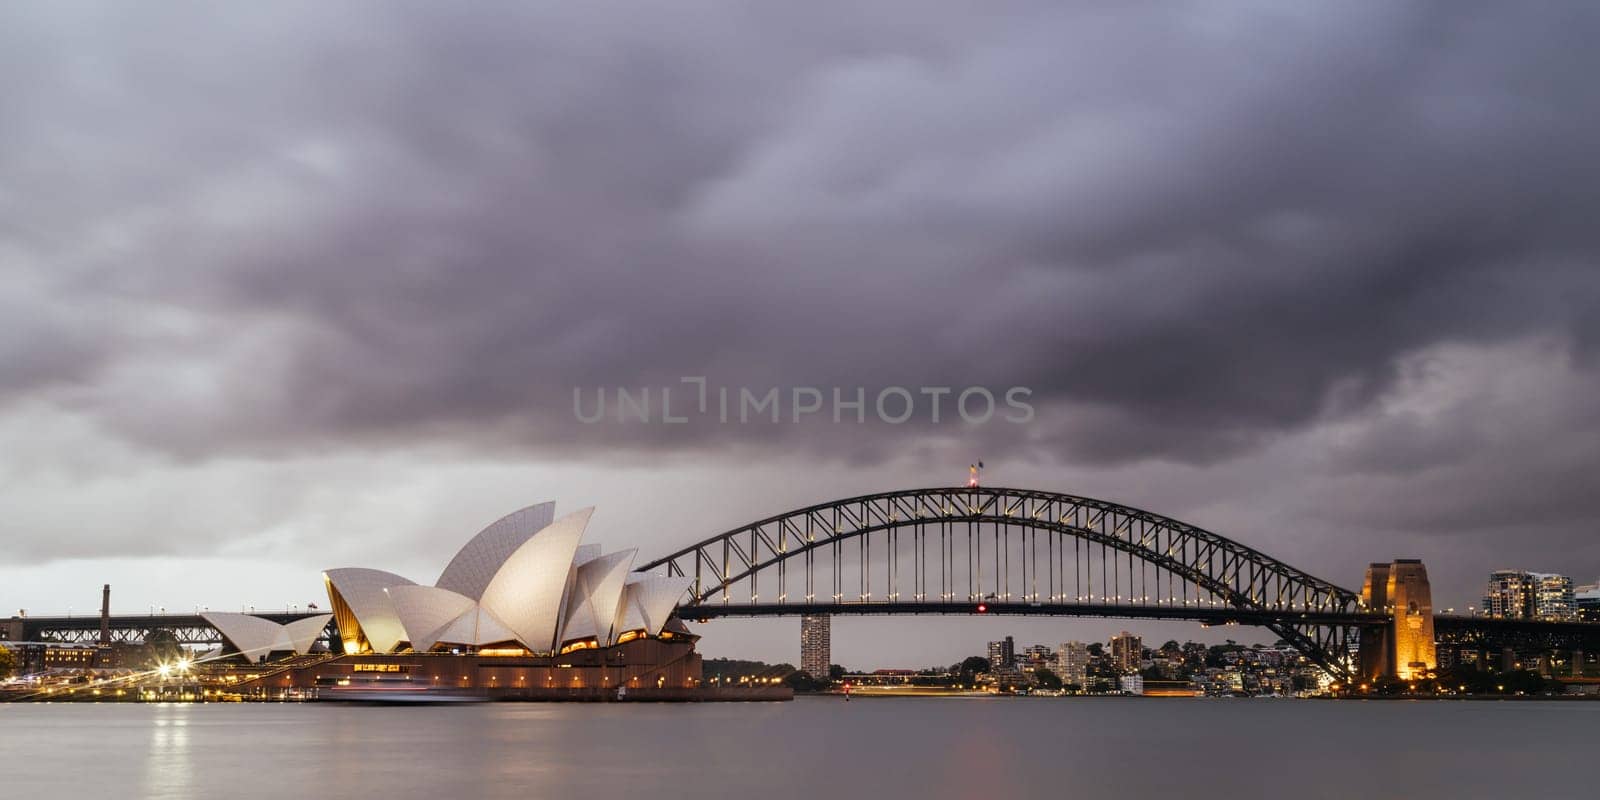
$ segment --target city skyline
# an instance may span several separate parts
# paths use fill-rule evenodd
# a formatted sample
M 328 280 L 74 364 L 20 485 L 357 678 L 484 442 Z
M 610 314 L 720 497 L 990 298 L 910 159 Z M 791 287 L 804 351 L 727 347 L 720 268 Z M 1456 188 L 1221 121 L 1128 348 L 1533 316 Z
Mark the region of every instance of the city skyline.
M 1436 612 L 1521 619 L 1578 620 L 1580 608 L 1600 609 L 1600 584 L 1576 584 L 1569 576 L 1528 570 L 1495 570 L 1489 574 L 1489 589 L 1481 595 L 1483 606 L 1435 607 Z M 746 657 L 799 663 L 804 660 L 805 622 L 801 626 L 799 655 L 787 652 L 796 646 L 772 635 L 785 627 L 780 623 L 732 618 L 698 624 L 701 633 L 713 634 L 707 653 L 719 657 Z M 902 628 L 901 620 L 845 616 L 840 618 L 842 637 L 835 652 L 843 652 L 858 661 L 879 666 L 907 666 L 904 661 L 886 660 L 862 647 L 864 642 L 882 647 L 885 633 Z M 1189 621 L 1150 622 L 1158 636 L 1181 639 L 1191 638 L 1213 644 L 1236 641 L 1246 644 L 1270 644 L 1277 639 L 1271 631 L 1247 625 L 1198 626 Z M 1016 622 L 1021 629 L 1048 640 L 1052 634 L 1066 637 L 1115 639 L 1115 620 L 1079 619 L 1033 619 L 999 616 Z M 971 632 L 996 623 L 982 615 L 969 619 L 935 618 L 918 622 L 931 630 L 917 634 L 922 640 L 935 639 L 945 644 L 929 654 L 919 666 L 937 665 L 943 659 L 962 655 L 947 631 Z M 1503 583 L 1508 574 L 1531 581 L 1522 597 L 1527 608 L 1509 611 L 1501 605 L 1490 606 L 1490 593 L 1506 590 Z M 237 612 L 309 611 L 318 607 L 322 597 L 303 602 L 286 601 L 280 605 L 241 603 Z M 198 603 L 188 606 L 150 603 L 145 609 L 152 615 L 225 612 L 230 609 Z M 1559 611 L 1550 611 L 1549 593 L 1538 588 L 1553 584 L 1564 587 L 1565 595 L 1558 595 Z M 138 617 L 144 611 L 124 604 L 115 607 L 116 614 Z M 50 615 L 36 611 L 31 616 Z

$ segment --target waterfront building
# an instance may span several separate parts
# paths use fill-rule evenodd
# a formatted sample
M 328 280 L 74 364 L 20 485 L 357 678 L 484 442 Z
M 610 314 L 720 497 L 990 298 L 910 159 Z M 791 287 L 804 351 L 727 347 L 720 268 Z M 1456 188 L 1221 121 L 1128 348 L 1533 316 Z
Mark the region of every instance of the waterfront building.
M 0 646 L 10 650 L 16 663 L 15 674 L 22 675 L 56 672 L 71 672 L 92 670 L 109 666 L 110 649 L 92 644 L 0 640 Z
M 1535 615 L 1538 619 L 1552 621 L 1575 621 L 1578 617 L 1575 599 L 1574 583 L 1570 577 L 1551 573 L 1534 573 L 1535 585 Z
M 1507 619 L 1527 619 L 1534 618 L 1537 594 L 1533 574 L 1523 570 L 1502 569 L 1491 572 L 1482 603 L 1483 613 L 1488 616 Z
M 1086 644 L 1076 641 L 1072 641 L 1061 644 L 1057 651 L 1056 672 L 1064 684 L 1074 684 L 1087 688 L 1087 671 L 1090 661 L 1090 655 Z
M 987 654 L 990 664 L 990 674 L 1009 674 L 1015 670 L 1015 649 L 1013 637 L 1008 635 L 1004 639 L 989 642 Z
M 587 508 L 555 520 L 553 503 L 544 503 L 515 511 L 484 529 L 459 550 L 433 586 L 420 585 L 393 573 L 367 568 L 330 569 L 323 574 L 344 653 L 375 653 L 481 650 L 549 655 L 609 646 L 661 633 L 691 578 L 642 575 L 630 572 L 635 550 L 604 554 L 598 544 L 580 544 L 594 508 Z
M 1144 695 L 1144 680 L 1142 676 L 1136 673 L 1119 676 L 1119 689 L 1125 694 L 1134 695 Z
M 1534 619 L 1554 621 L 1572 621 L 1579 617 L 1579 609 L 1576 599 L 1577 592 L 1570 577 L 1558 574 L 1531 572 L 1525 570 L 1504 569 L 1491 572 L 1483 600 L 1483 611 L 1488 616 L 1507 619 Z
M 255 691 L 329 690 L 381 680 L 414 691 L 454 691 L 511 699 L 619 699 L 629 697 L 668 699 L 698 697 L 701 672 L 694 636 L 672 612 L 692 579 L 632 573 L 633 550 L 605 553 L 599 545 L 581 542 L 593 508 L 556 518 L 552 502 L 515 511 L 482 530 L 457 552 L 432 587 L 377 569 L 348 567 L 324 572 L 335 629 L 335 657 L 305 660 L 238 687 Z M 241 653 L 301 649 L 294 632 L 280 632 L 234 618 L 219 625 L 231 648 Z
M 1025 650 L 1023 655 L 1028 664 L 1029 668 L 1048 667 L 1053 658 L 1051 648 L 1047 645 L 1038 644 L 1030 646 Z
M 801 619 L 801 670 L 815 680 L 826 681 L 830 679 L 831 652 L 831 615 L 804 615 Z
M 1579 618 L 1583 621 L 1594 622 L 1600 622 L 1600 586 L 1584 586 L 1579 590 L 1575 590 L 1574 597 L 1574 606 Z
M 1124 631 L 1118 636 L 1112 637 L 1110 641 L 1110 650 L 1112 666 L 1121 673 L 1136 672 L 1140 669 L 1143 655 L 1142 638 L 1128 632 Z
M 222 634 L 228 650 L 248 661 L 309 652 L 331 618 L 334 629 L 334 653 L 284 662 L 284 668 L 260 673 L 235 672 L 233 690 L 254 692 L 329 691 L 376 682 L 406 691 L 463 692 L 508 699 L 702 698 L 700 656 L 693 651 L 696 638 L 673 612 L 692 579 L 632 573 L 633 549 L 606 554 L 599 545 L 581 543 L 592 507 L 556 519 L 551 502 L 518 510 L 485 528 L 463 546 L 431 587 L 379 569 L 348 567 L 324 572 L 332 612 L 283 625 L 247 614 L 203 614 Z

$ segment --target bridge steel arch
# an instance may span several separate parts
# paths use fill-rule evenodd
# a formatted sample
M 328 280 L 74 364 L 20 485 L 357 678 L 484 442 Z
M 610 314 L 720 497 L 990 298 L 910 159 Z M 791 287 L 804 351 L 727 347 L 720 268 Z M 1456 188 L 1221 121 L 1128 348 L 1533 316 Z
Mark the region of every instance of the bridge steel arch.
M 1358 627 L 1388 623 L 1390 617 L 1363 609 L 1359 595 L 1232 540 L 1181 521 L 1117 503 L 1066 494 L 995 487 L 949 487 L 885 492 L 823 503 L 770 517 L 709 538 L 637 569 L 691 578 L 690 598 L 679 607 L 682 616 L 703 618 L 738 615 L 993 613 L 1150 617 L 1263 625 L 1339 680 L 1349 680 L 1354 669 L 1348 653 Z M 789 597 L 803 584 L 802 600 Z

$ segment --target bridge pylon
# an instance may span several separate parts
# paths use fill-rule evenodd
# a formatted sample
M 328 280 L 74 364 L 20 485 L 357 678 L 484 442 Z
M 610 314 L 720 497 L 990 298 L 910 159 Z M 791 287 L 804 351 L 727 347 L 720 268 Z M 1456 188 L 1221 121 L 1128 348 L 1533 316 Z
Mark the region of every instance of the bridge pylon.
M 1390 563 L 1371 563 L 1367 569 L 1361 595 L 1362 604 L 1366 609 L 1391 615 L 1391 623 L 1383 627 L 1362 627 L 1359 639 L 1358 661 L 1361 678 L 1369 681 L 1385 678 L 1408 680 L 1424 678 L 1438 667 L 1430 584 L 1425 567 L 1419 559 L 1397 559 Z

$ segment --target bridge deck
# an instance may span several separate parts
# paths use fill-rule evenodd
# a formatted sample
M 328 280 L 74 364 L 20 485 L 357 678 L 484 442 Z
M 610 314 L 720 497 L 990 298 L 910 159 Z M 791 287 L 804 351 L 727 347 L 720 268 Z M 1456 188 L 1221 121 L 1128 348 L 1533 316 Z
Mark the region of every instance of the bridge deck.
M 117 643 L 141 641 L 148 632 L 155 630 L 173 631 L 179 644 L 215 644 L 223 642 L 220 634 L 199 614 L 135 614 L 131 615 L 111 615 L 107 621 L 112 640 Z M 67 643 L 98 643 L 101 621 L 99 615 L 43 616 L 13 617 L 0 621 L 0 630 L 10 627 L 9 638 L 21 641 L 38 641 L 48 638 Z M 252 612 L 257 616 L 281 624 L 328 613 L 321 611 L 301 612 Z
M 1063 616 L 1144 619 L 1166 619 L 1200 622 L 1204 624 L 1239 624 L 1262 625 L 1269 622 L 1342 625 L 1386 625 L 1392 620 L 1388 614 L 1271 611 L 1205 606 L 1083 604 L 983 601 L 918 602 L 868 601 L 864 602 L 790 603 L 756 604 L 748 603 L 706 603 L 680 607 L 678 614 L 686 619 L 699 620 L 732 617 L 795 616 L 815 614 L 842 615 L 964 615 Z

